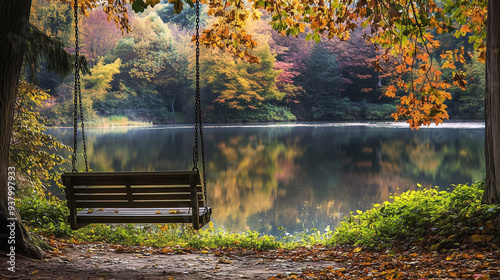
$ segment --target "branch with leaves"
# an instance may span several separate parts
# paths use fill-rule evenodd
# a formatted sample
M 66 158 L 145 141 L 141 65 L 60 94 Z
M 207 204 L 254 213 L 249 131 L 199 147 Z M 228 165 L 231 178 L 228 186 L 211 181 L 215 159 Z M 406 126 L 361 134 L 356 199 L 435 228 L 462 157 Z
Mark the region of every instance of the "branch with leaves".
M 464 88 L 466 84 L 464 72 L 454 71 L 451 82 L 442 78 L 442 69 L 453 69 L 453 65 L 463 62 L 463 53 L 459 50 L 452 53 L 447 52 L 441 55 L 442 63 L 438 63 L 439 40 L 435 36 L 454 32 L 455 37 L 468 36 L 479 54 L 479 59 L 484 61 L 485 49 L 486 0 L 462 1 L 445 0 L 438 3 L 434 0 L 286 0 L 253 0 L 246 2 L 239 0 L 200 0 L 202 4 L 208 5 L 208 15 L 214 17 L 212 24 L 202 31 L 201 44 L 211 48 L 226 49 L 235 56 L 252 63 L 257 63 L 258 59 L 251 51 L 257 47 L 257 42 L 246 29 L 248 20 L 269 17 L 271 26 L 283 36 L 297 36 L 302 33 L 306 33 L 306 40 L 320 41 L 324 38 L 338 38 L 342 40 L 349 40 L 351 32 L 360 27 L 370 27 L 370 31 L 365 34 L 366 40 L 377 48 L 384 49 L 386 53 L 379 58 L 387 62 L 392 56 L 397 64 L 395 82 L 387 86 L 385 92 L 386 96 L 400 98 L 400 103 L 397 110 L 392 116 L 396 119 L 406 119 L 412 128 L 418 128 L 422 125 L 439 124 L 449 117 L 444 102 L 452 97 L 449 92 L 450 87 L 454 85 Z M 130 31 L 125 0 L 104 0 L 105 11 L 123 30 Z M 144 8 L 158 4 L 160 0 L 130 0 L 135 11 L 142 12 Z M 184 2 L 193 7 L 192 0 L 170 0 L 178 14 L 182 11 Z M 84 14 L 97 4 L 97 0 L 84 0 L 80 5 Z M 380 61 L 374 61 L 373 66 L 379 71 L 383 70 Z

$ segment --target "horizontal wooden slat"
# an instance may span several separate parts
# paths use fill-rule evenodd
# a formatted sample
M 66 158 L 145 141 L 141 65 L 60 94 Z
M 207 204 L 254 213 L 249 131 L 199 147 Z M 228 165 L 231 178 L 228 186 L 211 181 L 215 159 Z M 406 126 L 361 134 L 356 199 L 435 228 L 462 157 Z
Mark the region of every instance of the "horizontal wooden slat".
M 191 208 L 187 207 L 179 207 L 175 208 L 169 207 L 171 208 L 153 208 L 155 209 L 147 208 L 105 208 L 101 210 L 95 210 L 90 213 L 86 209 L 77 213 L 78 216 L 128 216 L 126 215 L 133 216 L 159 216 L 180 215 L 178 214 L 171 214 L 170 211 L 180 211 L 180 214 L 191 214 Z M 204 207 L 199 209 L 200 215 L 206 212 Z M 211 207 L 208 207 L 209 211 L 211 211 Z M 161 213 L 157 213 L 158 210 Z
M 182 192 L 186 192 L 186 193 L 190 192 L 190 188 L 189 186 L 183 187 L 142 187 L 132 186 L 131 190 L 132 190 L 133 193 L 169 193 L 178 192 L 178 193 Z M 202 188 L 201 186 L 197 186 L 197 191 L 201 193 L 202 192 Z
M 190 186 L 166 187 L 140 187 L 132 186 L 131 189 L 132 193 L 163 193 L 186 192 L 186 193 L 190 192 Z M 82 193 L 127 193 L 127 190 L 125 186 L 117 187 L 104 187 L 96 186 L 80 187 L 76 186 L 73 191 L 77 194 Z M 202 192 L 201 186 L 197 187 L 198 192 Z
M 134 185 L 190 185 L 190 176 L 194 175 L 196 178 L 196 185 L 201 184 L 199 173 L 195 171 L 170 171 L 166 172 L 97 172 L 75 173 L 65 173 L 61 176 L 65 185 L 67 179 L 71 179 L 74 185 L 125 185 L 129 184 Z
M 191 195 L 187 193 L 172 193 L 170 194 L 134 194 L 132 197 L 133 201 L 148 200 L 191 200 Z M 86 200 L 94 200 L 96 201 L 101 200 L 105 200 L 109 201 L 114 200 L 128 200 L 128 196 L 125 194 L 107 194 L 103 195 L 99 194 L 78 194 L 74 196 L 77 201 Z M 198 197 L 199 200 L 203 199 L 203 195 L 199 192 Z
M 76 201 L 87 200 L 109 200 L 107 201 L 116 200 L 121 200 L 126 201 L 129 199 L 128 198 L 126 194 L 116 195 L 91 195 L 93 194 L 88 195 L 84 195 L 78 194 L 79 195 L 75 195 L 75 197 Z
M 109 187 L 89 186 L 83 187 L 75 186 L 74 189 L 75 194 L 92 193 L 125 193 L 127 192 L 125 186 L 113 187 Z
M 169 208 L 147 209 L 142 209 L 138 208 L 128 209 L 115 208 L 113 209 L 105 209 L 102 211 L 93 211 L 90 213 L 83 211 L 77 213 L 77 220 L 78 224 L 97 223 L 192 223 L 192 215 L 189 208 Z M 201 221 L 205 216 L 209 217 L 211 213 L 211 208 L 208 208 L 208 212 L 205 212 L 205 208 L 200 208 L 199 213 Z M 170 214 L 170 210 L 178 210 L 182 213 Z M 160 214 L 157 214 L 156 211 L 160 211 Z
M 150 195 L 134 194 L 133 197 L 133 201 L 148 200 L 191 200 L 191 195 L 189 194 L 158 194 Z M 198 199 L 201 200 L 203 199 L 203 196 L 200 192 L 198 195 Z
M 70 209 L 71 229 L 78 229 L 90 223 L 193 223 L 193 228 L 198 229 L 210 220 L 211 209 L 206 214 L 200 177 L 198 171 L 169 171 L 167 172 L 98 172 L 76 173 L 66 173 L 62 175 L 63 184 L 65 185 Z M 187 209 L 193 207 L 190 184 L 196 183 L 198 203 L 200 212 L 199 223 L 196 219 L 198 215 L 187 212 L 175 214 L 165 213 L 156 214 L 157 209 L 163 209 L 167 207 L 177 209 Z M 92 212 L 84 211 L 76 214 L 76 208 L 94 208 Z M 109 207 L 121 209 L 111 211 Z M 194 176 L 195 182 L 191 182 Z
M 78 201 L 78 199 L 75 203 L 77 208 L 158 208 L 173 207 L 171 208 L 180 207 L 191 207 L 191 200 L 166 201 L 155 201 L 133 202 L 133 205 L 131 205 L 126 201 L 121 202 L 113 201 Z M 199 203 L 200 208 L 205 206 L 202 200 Z

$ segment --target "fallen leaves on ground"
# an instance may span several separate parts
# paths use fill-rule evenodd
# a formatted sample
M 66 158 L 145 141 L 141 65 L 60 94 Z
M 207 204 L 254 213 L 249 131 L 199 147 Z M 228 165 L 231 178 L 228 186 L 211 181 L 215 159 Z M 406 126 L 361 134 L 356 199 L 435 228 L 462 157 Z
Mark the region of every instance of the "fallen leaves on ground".
M 126 246 L 107 244 L 95 244 L 87 243 L 89 253 L 99 250 L 121 253 L 131 253 L 145 257 L 164 254 L 202 254 L 216 256 L 219 264 L 228 265 L 235 265 L 231 260 L 252 258 L 264 261 L 278 260 L 296 263 L 297 272 L 289 274 L 278 274 L 268 279 L 274 280 L 281 279 L 300 279 L 304 280 L 321 279 L 464 279 L 482 280 L 495 279 L 500 279 L 500 248 L 493 246 L 482 248 L 474 247 L 443 250 L 436 251 L 426 250 L 416 247 L 408 251 L 390 250 L 370 250 L 360 247 L 352 248 L 316 246 L 298 247 L 294 249 L 267 250 L 234 248 L 208 248 L 196 249 L 177 246 L 156 248 L 147 246 Z M 50 244 L 55 247 L 53 252 L 49 254 L 55 257 L 61 257 L 60 249 L 69 248 L 75 245 L 50 238 Z M 324 263 L 321 269 L 314 263 Z M 300 262 L 308 265 L 298 265 Z
M 491 250 L 483 251 L 479 249 L 458 250 L 451 250 L 444 252 L 421 252 L 411 251 L 396 253 L 390 250 L 384 251 L 374 251 L 355 249 L 318 249 L 316 255 L 306 251 L 298 250 L 276 254 L 276 257 L 288 255 L 293 259 L 302 260 L 333 260 L 340 266 L 330 266 L 324 269 L 316 270 L 309 267 L 296 274 L 288 275 L 278 274 L 270 279 L 366 279 L 473 279 L 479 280 L 494 279 L 500 278 L 500 250 Z

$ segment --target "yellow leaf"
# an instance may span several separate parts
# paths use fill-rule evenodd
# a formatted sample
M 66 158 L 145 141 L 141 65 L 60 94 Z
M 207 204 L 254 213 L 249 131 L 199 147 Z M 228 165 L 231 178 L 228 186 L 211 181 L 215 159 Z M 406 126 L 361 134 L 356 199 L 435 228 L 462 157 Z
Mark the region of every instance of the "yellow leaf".
M 471 238 L 472 242 L 475 243 L 481 243 L 486 241 L 486 238 L 484 236 L 480 235 L 472 235 Z
M 288 18 L 285 18 L 283 19 L 284 23 L 288 25 L 288 26 L 292 26 L 293 24 L 293 23 L 292 19 L 291 19 L 287 17 Z
M 440 244 L 438 243 L 431 246 L 431 251 L 437 251 L 439 248 Z
M 87 213 L 89 214 L 93 212 L 93 210 L 92 209 L 88 209 Z
M 225 258 L 219 258 L 218 261 L 220 263 L 226 264 L 230 264 L 233 263 L 229 260 Z
M 152 7 L 161 2 L 159 1 L 161 0 L 146 0 L 145 3 L 146 4 L 151 6 Z
M 161 214 L 161 211 L 156 211 L 155 214 Z
M 305 26 L 306 28 L 305 24 L 301 23 L 300 25 L 299 23 L 299 29 L 301 33 L 305 32 Z
M 362 249 L 358 247 L 359 248 L 356 248 L 352 251 L 355 253 L 360 252 Z

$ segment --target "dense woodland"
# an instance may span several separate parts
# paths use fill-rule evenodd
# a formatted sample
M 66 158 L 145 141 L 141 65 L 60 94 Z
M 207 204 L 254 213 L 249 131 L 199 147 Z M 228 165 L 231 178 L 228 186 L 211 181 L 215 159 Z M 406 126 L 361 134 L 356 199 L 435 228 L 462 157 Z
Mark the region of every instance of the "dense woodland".
M 232 54 L 215 49 L 201 48 L 201 90 L 205 122 L 241 122 L 302 120 L 307 121 L 370 120 L 392 119 L 391 114 L 396 111 L 397 100 L 384 96 L 385 87 L 397 76 L 394 66 L 389 61 L 382 72 L 377 72 L 372 62 L 382 55 L 372 44 L 365 43 L 364 35 L 369 30 L 360 27 L 353 32 L 349 40 L 304 40 L 303 35 L 298 38 L 281 36 L 272 28 L 266 15 L 255 21 L 248 20 L 247 25 L 259 45 L 254 52 L 261 62 L 257 64 L 251 64 L 235 58 Z M 159 5 L 130 16 L 132 32 L 123 34 L 107 17 L 104 11 L 98 9 L 80 21 L 80 45 L 90 67 L 91 75 L 82 76 L 82 92 L 85 118 L 90 122 L 103 118 L 126 118 L 130 121 L 141 121 L 156 124 L 190 122 L 194 119 L 194 89 L 195 49 L 192 40 L 195 23 L 194 9 L 186 8 L 176 15 L 173 5 Z M 435 34 L 442 43 L 439 51 L 434 52 L 436 61 L 443 64 L 440 52 L 464 47 L 466 63 L 459 66 L 468 75 L 466 92 L 457 86 L 450 89 L 453 99 L 445 101 L 451 119 L 484 119 L 484 89 L 485 85 L 484 64 L 479 62 L 467 38 L 456 38 L 451 34 Z M 47 70 L 46 64 L 41 63 L 35 78 L 41 88 L 47 90 L 49 95 L 41 110 L 48 125 L 69 125 L 72 121 L 74 76 L 63 79 Z M 60 38 L 62 44 L 71 52 L 74 47 L 74 21 L 71 6 L 41 0 L 33 3 L 31 22 L 48 35 Z M 202 12 L 201 25 L 210 25 L 210 19 Z M 452 70 L 443 72 L 445 79 L 453 79 Z

